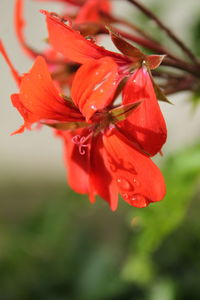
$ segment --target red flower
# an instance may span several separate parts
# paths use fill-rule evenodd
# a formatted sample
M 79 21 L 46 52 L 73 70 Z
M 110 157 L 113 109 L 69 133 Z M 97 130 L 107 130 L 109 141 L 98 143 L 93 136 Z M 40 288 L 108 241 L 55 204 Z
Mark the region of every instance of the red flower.
M 115 61 L 109 57 L 104 57 L 98 60 L 92 60 L 80 67 L 75 76 L 72 87 L 72 103 L 61 96 L 55 86 L 50 76 L 46 63 L 42 57 L 38 57 L 30 72 L 24 75 L 21 79 L 19 94 L 12 95 L 12 102 L 24 119 L 24 125 L 16 132 L 21 132 L 36 122 L 49 125 L 59 129 L 58 134 L 63 138 L 65 143 L 66 159 L 69 170 L 69 184 L 76 192 L 88 194 L 92 203 L 95 199 L 95 195 L 99 195 L 108 202 L 112 210 L 117 209 L 118 199 L 118 194 L 131 205 L 137 207 L 145 207 L 151 202 L 159 201 L 165 196 L 165 186 L 162 174 L 144 151 L 155 152 L 155 145 L 158 141 L 157 152 L 161 146 L 159 133 L 152 139 L 151 134 L 155 129 L 155 125 L 162 124 L 162 118 L 148 72 L 143 68 L 136 71 L 125 87 L 126 92 L 123 96 L 123 105 L 119 107 L 114 107 L 113 102 L 117 84 L 112 85 L 119 80 L 118 67 Z M 133 81 L 136 80 L 134 93 L 135 97 L 132 92 L 129 100 L 129 90 Z M 126 131 L 127 122 L 133 123 L 131 125 L 136 132 Z M 152 114 L 156 120 L 155 124 L 148 117 Z M 131 114 L 130 111 L 132 107 L 137 107 Z M 70 130 L 78 127 L 86 127 L 75 130 Z M 145 132 L 145 140 L 141 133 Z M 14 69 L 9 61 L 13 73 Z M 128 120 L 125 119 L 129 111 Z M 133 120 L 138 120 L 138 125 Z M 143 102 L 138 106 L 139 101 Z M 140 88 L 145 91 L 140 92 Z
M 145 66 L 143 68 L 144 61 L 148 69 L 153 69 L 159 66 L 164 56 L 154 55 L 146 56 L 141 51 L 130 44 L 117 35 L 115 32 L 110 32 L 113 41 L 115 45 L 123 54 L 116 53 L 105 49 L 85 39 L 79 32 L 75 31 L 72 27 L 65 24 L 51 14 L 44 12 L 47 17 L 47 22 L 49 34 L 49 39 L 55 50 L 57 50 L 69 59 L 83 64 L 93 59 L 98 59 L 104 57 L 110 57 L 114 60 L 118 67 L 116 71 L 118 78 L 113 78 L 113 84 L 118 84 L 123 77 L 129 76 L 128 81 L 123 91 L 123 104 L 132 103 L 138 99 L 147 99 L 140 107 L 137 117 L 131 115 L 124 124 L 119 127 L 125 126 L 126 130 L 126 135 L 128 138 L 132 137 L 137 138 L 139 145 L 144 151 L 150 155 L 154 155 L 159 151 L 166 140 L 167 134 L 166 126 L 157 101 L 153 86 L 152 80 Z M 130 71 L 136 66 L 139 66 L 132 75 Z
M 104 91 L 105 97 L 98 109 L 91 118 L 91 108 L 87 104 L 91 102 L 91 97 L 87 102 L 89 91 L 91 92 L 96 83 L 93 79 L 95 73 L 101 70 L 104 57 L 99 62 L 91 61 L 80 68 L 77 73 L 74 80 L 72 90 L 73 90 L 72 97 L 74 102 L 77 106 L 84 114 L 87 119 L 88 115 L 93 123 L 87 128 L 69 132 L 63 131 L 59 131 L 59 135 L 63 138 L 65 145 L 65 154 L 69 177 L 69 184 L 76 192 L 89 194 L 92 203 L 95 195 L 99 195 L 110 204 L 111 210 L 117 209 L 118 192 L 126 202 L 133 206 L 140 207 L 145 207 L 151 202 L 159 201 L 165 196 L 165 186 L 163 177 L 161 173 L 154 163 L 150 160 L 149 156 L 141 150 L 141 141 L 136 135 L 132 134 L 131 138 L 127 139 L 125 124 L 126 121 L 116 122 L 121 118 L 113 119 L 113 110 L 109 107 L 106 99 L 110 96 L 109 86 L 105 86 Z M 150 106 L 145 104 L 149 97 L 144 98 L 136 92 L 134 101 L 144 100 L 135 111 L 130 114 L 130 117 L 140 119 L 142 104 L 147 110 L 144 119 L 152 112 Z M 137 76 L 148 76 L 144 70 L 139 70 L 135 77 L 143 81 Z M 151 103 L 156 109 L 157 100 L 152 94 Z M 107 57 L 107 66 L 111 69 L 113 62 Z M 149 139 L 145 146 L 152 143 L 156 143 L 156 139 L 153 140 Z M 104 74 L 100 75 L 97 79 L 103 81 Z M 151 134 L 151 129 L 144 127 L 147 132 Z M 151 90 L 147 89 L 145 93 L 155 93 Z M 161 117 L 161 112 L 157 111 L 157 118 Z M 93 73 L 90 72 L 92 67 L 95 69 Z M 86 86 L 89 86 L 88 91 L 84 90 Z M 97 106 L 99 98 L 97 93 Z M 147 83 L 150 79 L 146 77 Z M 81 81 L 81 77 L 86 79 Z M 88 76 L 85 78 L 86 71 Z M 127 101 L 124 97 L 123 102 Z M 149 148 L 154 147 L 150 144 Z M 158 137 L 158 144 L 160 142 Z

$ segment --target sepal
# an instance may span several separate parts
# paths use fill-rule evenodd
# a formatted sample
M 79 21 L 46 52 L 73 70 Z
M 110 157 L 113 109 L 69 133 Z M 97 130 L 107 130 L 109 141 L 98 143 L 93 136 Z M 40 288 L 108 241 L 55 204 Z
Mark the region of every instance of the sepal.
M 45 123 L 43 124 L 54 128 L 58 130 L 74 130 L 76 129 L 88 127 L 91 124 L 89 124 L 85 122 L 63 122 L 59 123 L 52 123 L 54 124 L 49 123 Z
M 111 116 L 112 122 L 113 123 L 117 123 L 117 122 L 125 120 L 142 102 L 143 101 L 136 101 L 138 102 L 122 105 L 117 107 L 109 111 L 109 115 Z
M 154 89 L 157 99 L 161 101 L 166 102 L 170 104 L 173 104 L 166 96 L 160 87 L 156 84 L 154 80 L 152 79 Z
M 143 52 L 129 43 L 124 39 L 120 36 L 120 34 L 114 31 L 111 27 L 107 26 L 106 25 L 107 30 L 108 30 L 112 40 L 117 49 L 125 55 L 129 56 L 132 60 L 134 57 L 134 61 L 137 62 L 142 62 L 145 58 L 146 57 L 144 53 L 143 55 Z
M 163 60 L 166 56 L 167 55 L 148 55 L 147 57 L 146 55 L 147 65 L 151 70 L 153 70 L 159 67 Z

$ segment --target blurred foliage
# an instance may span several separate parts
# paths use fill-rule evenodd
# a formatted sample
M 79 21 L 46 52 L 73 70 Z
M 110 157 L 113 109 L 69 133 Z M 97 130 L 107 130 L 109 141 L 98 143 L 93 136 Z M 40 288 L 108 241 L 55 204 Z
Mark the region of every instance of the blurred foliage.
M 199 16 L 195 18 L 193 22 L 193 27 L 191 31 L 192 40 L 193 46 L 194 52 L 195 50 L 196 55 L 200 56 L 200 15 L 197 15 Z
M 199 90 L 198 90 L 194 92 L 189 100 L 191 103 L 193 107 L 194 113 L 196 109 L 199 104 L 200 104 L 200 88 L 199 86 Z M 200 81 L 199 84 L 200 86 Z
M 145 209 L 137 209 L 129 206 L 121 200 L 119 209 L 114 213 L 110 211 L 106 203 L 99 199 L 95 205 L 90 204 L 87 199 L 67 190 L 64 182 L 58 184 L 37 182 L 27 185 L 12 184 L 12 188 L 4 184 L 1 203 L 2 223 L 0 229 L 0 300 L 29 300 L 36 299 L 41 300 L 122 300 L 175 300 L 200 299 L 200 233 L 200 223 L 199 219 L 200 203 L 199 183 L 200 177 L 200 144 L 177 153 L 166 159 L 163 169 L 167 184 L 167 195 L 164 201 L 151 205 Z M 35 200 L 37 205 L 33 206 Z

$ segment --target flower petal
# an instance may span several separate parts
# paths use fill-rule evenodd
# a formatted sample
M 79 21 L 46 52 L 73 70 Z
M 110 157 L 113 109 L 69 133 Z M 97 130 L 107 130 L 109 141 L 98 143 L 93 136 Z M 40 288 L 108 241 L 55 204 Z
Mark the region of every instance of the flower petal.
M 77 72 L 74 79 L 72 86 L 71 92 L 72 98 L 74 102 L 86 118 L 88 121 L 96 111 L 105 108 L 112 100 L 113 96 L 115 92 L 120 79 L 118 72 L 118 66 L 110 57 L 106 57 L 98 60 L 93 60 L 81 66 Z
M 22 79 L 20 87 L 20 93 L 12 96 L 12 101 L 15 107 L 18 109 L 25 121 L 25 127 L 30 129 L 30 125 L 36 122 L 49 120 L 52 121 L 70 122 L 77 121 L 82 121 L 83 118 L 78 110 L 67 102 L 59 95 L 58 91 L 55 87 L 50 75 L 45 61 L 42 57 L 38 57 L 29 73 L 25 74 Z
M 60 1 L 58 2 L 63 2 L 78 6 L 81 6 L 84 2 L 86 0 L 35 0 L 37 1 L 46 2 L 53 1 L 57 2 Z
M 18 86 L 20 85 L 21 81 L 21 77 L 16 70 L 10 60 L 8 56 L 1 40 L 0 41 L 0 52 L 3 56 L 8 66 L 9 67 L 14 79 L 15 79 L 16 82 Z
M 107 12 L 109 12 L 110 8 L 110 4 L 108 0 L 89 0 L 85 2 L 85 3 L 79 11 L 79 12 L 75 20 L 76 23 L 93 22 L 98 22 L 101 18 L 99 13 L 101 10 Z
M 65 163 L 67 170 L 68 170 L 67 175 L 68 182 L 71 188 L 76 192 L 82 194 L 88 194 L 89 192 L 89 179 L 88 175 L 89 169 L 89 160 L 90 150 L 91 149 L 87 148 L 84 155 L 81 155 L 79 151 L 79 147 L 72 141 L 73 137 L 77 135 L 84 136 L 88 134 L 88 130 L 86 129 L 78 129 L 80 130 L 72 131 L 61 131 L 63 132 L 58 131 L 57 134 L 63 139 L 64 145 L 64 155 Z
M 118 191 L 117 187 L 116 182 L 113 178 L 112 174 L 109 171 L 109 167 L 107 157 L 107 153 L 103 145 L 102 139 L 102 135 L 99 135 L 95 138 L 93 138 L 92 143 L 90 162 L 90 186 L 95 190 L 97 194 L 103 198 L 104 200 L 108 202 L 110 206 L 113 211 L 117 209 L 118 201 Z
M 133 103 L 141 100 L 143 101 L 139 107 L 125 120 L 118 124 L 118 125 L 128 137 L 135 139 L 142 149 L 150 155 L 154 155 L 161 150 L 161 148 L 166 141 L 167 133 L 166 125 L 155 94 L 152 82 L 150 76 L 145 68 L 140 68 L 130 77 L 124 89 L 123 94 L 123 104 Z
M 113 52 L 107 50 L 86 39 L 77 31 L 76 31 L 71 27 L 65 24 L 58 17 L 53 14 L 49 13 L 46 11 L 40 11 L 47 16 L 46 17 L 49 35 L 49 40 L 51 44 L 55 50 L 61 53 L 68 59 L 82 64 L 87 62 L 92 59 L 98 59 L 103 57 L 108 56 L 112 57 L 119 65 L 123 65 L 131 62 L 130 60 L 124 56 L 120 54 Z
M 26 23 L 25 22 L 23 16 L 23 14 L 24 0 L 16 0 L 15 5 L 15 16 L 14 14 L 15 29 L 17 37 L 22 47 L 26 54 L 28 54 L 30 57 L 35 58 L 40 54 L 28 45 L 24 36 L 24 28 Z
M 119 193 L 120 193 L 123 199 L 131 205 L 137 207 L 146 207 L 150 202 L 154 202 L 162 200 L 165 194 L 165 185 L 164 180 L 162 174 L 158 168 L 151 160 L 149 157 L 138 151 L 134 147 L 125 136 L 120 133 L 117 129 L 114 128 L 106 132 L 106 133 L 103 137 L 103 143 L 106 150 L 109 158 L 108 162 L 110 166 L 110 172 L 117 184 Z

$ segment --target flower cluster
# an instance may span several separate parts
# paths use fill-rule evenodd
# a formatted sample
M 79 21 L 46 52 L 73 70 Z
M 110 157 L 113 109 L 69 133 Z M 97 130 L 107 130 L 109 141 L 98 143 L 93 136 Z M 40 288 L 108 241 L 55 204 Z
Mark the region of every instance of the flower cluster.
M 55 129 L 57 135 L 63 140 L 64 146 L 66 166 L 68 170 L 68 181 L 71 188 L 79 194 L 88 194 L 91 202 L 95 202 L 95 197 L 98 195 L 108 202 L 112 210 L 117 209 L 119 193 L 128 204 L 137 207 L 145 207 L 152 202 L 160 201 L 165 196 L 165 184 L 162 174 L 156 165 L 152 162 L 151 157 L 160 152 L 167 135 L 166 125 L 157 100 L 160 89 L 154 82 L 151 71 L 159 66 L 163 59 L 163 55 L 146 55 L 119 35 L 105 19 L 105 15 L 110 13 L 112 4 L 107 0 L 63 0 L 68 8 L 69 4 L 75 8 L 75 14 L 69 18 L 66 13 L 61 16 L 46 11 L 42 11 L 46 18 L 48 33 L 48 40 L 50 47 L 41 54 L 27 46 L 23 33 L 24 22 L 22 12 L 23 0 L 16 0 L 16 31 L 22 46 L 26 52 L 36 59 L 30 71 L 22 76 L 18 75 L 1 44 L 0 48 L 3 55 L 11 69 L 19 86 L 19 92 L 11 96 L 12 103 L 24 119 L 24 123 L 15 133 L 20 133 L 27 129 L 31 130 L 33 124 L 46 125 Z M 109 33 L 114 44 L 121 53 L 109 51 L 98 45 L 99 33 Z

